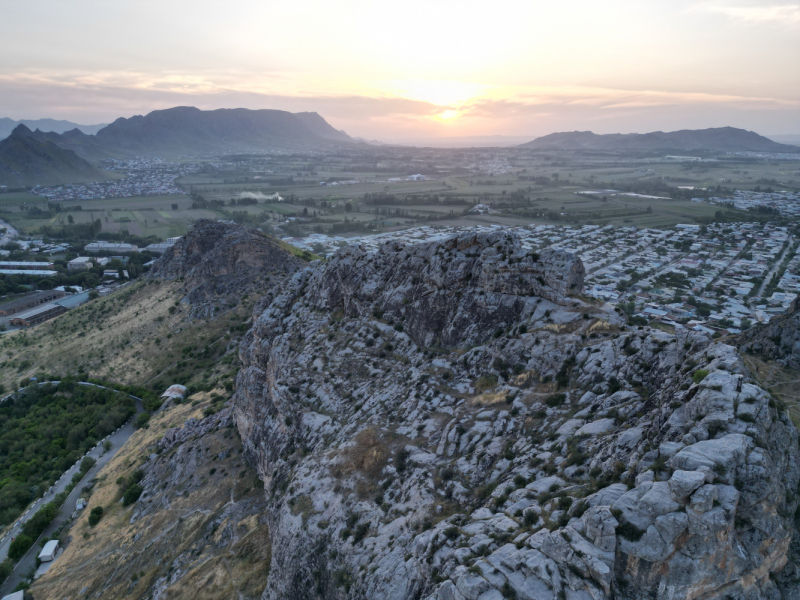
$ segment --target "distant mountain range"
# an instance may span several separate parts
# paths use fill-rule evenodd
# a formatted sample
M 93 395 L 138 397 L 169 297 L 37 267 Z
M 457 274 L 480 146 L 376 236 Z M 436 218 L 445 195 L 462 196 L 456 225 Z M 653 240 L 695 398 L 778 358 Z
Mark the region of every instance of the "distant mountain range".
M 564 150 L 611 150 L 644 151 L 710 151 L 719 152 L 746 151 L 780 153 L 800 153 L 800 147 L 778 143 L 753 132 L 730 127 L 697 130 L 683 130 L 672 132 L 655 132 L 643 134 L 605 134 L 599 135 L 589 131 L 555 133 L 541 137 L 520 146 L 521 148 Z
M 6 139 L 0 141 L 0 184 L 12 188 L 39 185 L 49 185 L 95 181 L 109 179 L 109 174 L 95 167 L 71 150 L 65 149 L 49 141 L 38 139 L 31 130 L 24 125 L 18 125 Z
M 9 118 L 0 118 L 0 139 L 6 139 L 16 127 L 21 124 L 32 130 L 39 130 L 45 132 L 53 132 L 59 134 L 75 129 L 87 134 L 95 134 L 107 124 L 83 125 L 64 120 L 56 120 L 47 118 L 34 120 L 22 120 L 16 121 Z
M 95 135 L 87 135 L 76 129 L 62 134 L 35 132 L 37 139 L 51 142 L 91 160 L 112 157 L 196 155 L 230 151 L 238 152 L 274 148 L 303 150 L 323 148 L 355 143 L 346 133 L 335 129 L 316 113 L 292 113 L 276 110 L 223 109 L 206 111 L 192 107 L 177 107 L 130 118 L 120 118 L 99 130 Z

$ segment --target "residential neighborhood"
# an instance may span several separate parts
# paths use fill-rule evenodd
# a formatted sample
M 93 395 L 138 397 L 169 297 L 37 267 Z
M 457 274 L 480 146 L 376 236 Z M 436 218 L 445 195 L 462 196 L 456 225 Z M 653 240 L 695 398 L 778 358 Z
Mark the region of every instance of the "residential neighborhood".
M 677 327 L 690 327 L 712 334 L 736 333 L 756 322 L 766 322 L 787 309 L 800 290 L 800 255 L 797 251 L 800 238 L 786 227 L 757 223 L 726 223 L 709 225 L 681 224 L 669 230 L 589 225 L 579 227 L 536 225 L 513 228 L 524 248 L 532 252 L 547 248 L 556 248 L 575 252 L 582 260 L 586 269 L 585 295 L 623 306 L 631 318 L 668 323 Z M 423 226 L 400 231 L 354 237 L 312 234 L 304 238 L 287 237 L 283 240 L 301 249 L 327 255 L 345 245 L 362 244 L 371 252 L 387 241 L 415 243 L 440 239 L 468 230 L 460 227 Z M 499 226 L 469 228 L 473 231 L 491 231 Z

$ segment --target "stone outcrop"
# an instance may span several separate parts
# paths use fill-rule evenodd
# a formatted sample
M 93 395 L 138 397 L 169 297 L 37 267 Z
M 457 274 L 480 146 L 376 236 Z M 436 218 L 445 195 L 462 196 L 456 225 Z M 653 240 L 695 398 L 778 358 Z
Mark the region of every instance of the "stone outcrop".
M 734 348 L 682 329 L 674 335 L 648 328 L 629 329 L 614 308 L 569 296 L 581 290 L 583 267 L 571 254 L 558 252 L 529 256 L 516 248 L 512 234 L 500 233 L 415 245 L 388 245 L 373 254 L 357 247 L 344 249 L 329 261 L 297 272 L 257 307 L 253 327 L 243 343 L 233 414 L 247 456 L 264 483 L 273 553 L 265 600 L 308 597 L 453 600 L 548 599 L 797 598 L 800 592 L 792 564 L 800 459 L 797 430 L 768 393 L 756 386 Z
M 572 254 L 562 250 L 545 250 L 539 256 L 520 249 L 516 235 L 507 231 L 486 234 L 468 233 L 442 241 L 417 244 L 388 243 L 373 254 L 356 245 L 344 248 L 311 276 L 307 287 L 310 300 L 316 308 L 328 310 L 341 309 L 347 317 L 364 317 L 376 314 L 401 325 L 418 344 L 450 346 L 481 341 L 493 333 L 533 314 L 538 299 L 543 298 L 561 305 L 568 305 L 568 295 L 582 292 L 584 271 L 581 261 Z
M 738 336 L 738 345 L 742 351 L 758 355 L 771 360 L 776 360 L 783 365 L 795 369 L 800 369 L 800 295 L 793 302 L 786 314 L 781 315 L 764 324 L 757 325 Z
M 211 317 L 218 311 L 237 304 L 243 295 L 254 293 L 262 294 L 264 290 L 282 282 L 284 278 L 302 268 L 304 262 L 294 256 L 278 241 L 251 227 L 202 219 L 196 221 L 192 229 L 158 259 L 148 274 L 150 278 L 184 281 L 185 301 L 191 305 L 193 316 Z

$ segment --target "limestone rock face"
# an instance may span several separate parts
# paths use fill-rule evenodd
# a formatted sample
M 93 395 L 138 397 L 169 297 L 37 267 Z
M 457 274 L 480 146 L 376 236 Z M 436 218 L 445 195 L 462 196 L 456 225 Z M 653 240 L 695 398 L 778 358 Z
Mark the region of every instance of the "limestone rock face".
M 784 314 L 772 319 L 769 323 L 756 325 L 738 336 L 738 344 L 741 350 L 762 356 L 768 359 L 773 359 L 788 367 L 795 369 L 800 369 L 800 295 L 793 302 L 788 311 Z
M 192 316 L 213 316 L 215 312 L 236 304 L 242 295 L 257 292 L 276 284 L 302 267 L 304 263 L 289 252 L 276 240 L 251 227 L 203 219 L 196 221 L 192 229 L 158 259 L 148 274 L 149 278 L 184 281 L 185 301 L 192 305 Z
M 309 298 L 315 307 L 330 310 L 340 309 L 349 317 L 365 317 L 375 313 L 399 322 L 417 344 L 450 346 L 481 341 L 498 328 L 503 328 L 533 314 L 537 298 L 544 298 L 560 305 L 569 305 L 567 295 L 582 292 L 584 271 L 581 261 L 572 254 L 562 250 L 547 250 L 538 255 L 527 253 L 520 249 L 514 234 L 504 231 L 485 234 L 468 233 L 439 242 L 417 244 L 389 243 L 373 254 L 358 246 L 349 246 L 337 253 L 334 258 L 313 274 L 308 284 Z
M 299 271 L 255 310 L 253 327 L 244 340 L 233 413 L 248 458 L 265 484 L 273 560 L 264 600 L 313 597 L 452 600 L 557 599 L 796 598 L 800 590 L 791 567 L 800 462 L 797 431 L 769 394 L 755 385 L 734 348 L 681 329 L 674 335 L 648 327 L 629 329 L 614 308 L 569 296 L 580 290 L 583 266 L 567 252 L 528 256 L 514 248 L 514 236 L 502 233 L 407 246 L 389 245 L 374 253 L 347 247 L 329 261 Z M 691 376 L 700 368 L 710 373 L 698 385 Z

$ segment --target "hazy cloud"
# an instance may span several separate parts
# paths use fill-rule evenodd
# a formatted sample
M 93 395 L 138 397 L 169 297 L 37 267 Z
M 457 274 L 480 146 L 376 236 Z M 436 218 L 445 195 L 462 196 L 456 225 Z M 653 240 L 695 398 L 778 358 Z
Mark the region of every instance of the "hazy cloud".
M 422 117 L 438 114 L 443 108 L 433 103 L 391 96 L 373 97 L 354 95 L 289 95 L 262 93 L 215 84 L 206 78 L 175 75 L 149 80 L 143 75 L 132 73 L 79 73 L 70 74 L 16 73 L 0 73 L 0 95 L 3 99 L 4 116 L 15 118 L 38 118 L 56 114 L 78 121 L 108 121 L 121 116 L 127 117 L 179 105 L 192 105 L 202 109 L 241 107 L 256 109 L 266 108 L 300 112 L 317 112 L 334 121 L 338 118 L 368 120 L 403 115 Z
M 735 20 L 747 23 L 772 23 L 784 26 L 800 26 L 800 5 L 778 5 L 756 6 L 736 6 L 712 4 L 701 5 L 700 10 L 711 13 L 724 15 Z
M 280 94 L 241 89 L 228 82 L 214 83 L 212 76 L 184 76 L 178 73 L 161 75 L 151 82 L 142 74 L 133 72 L 101 73 L 83 72 L 53 74 L 33 71 L 26 73 L 0 72 L 0 95 L 3 99 L 3 115 L 16 119 L 50 117 L 62 118 L 85 124 L 98 123 L 180 105 L 191 105 L 203 109 L 242 107 L 253 109 L 278 109 L 293 112 L 316 111 L 335 127 L 355 136 L 392 141 L 414 137 L 419 139 L 440 136 L 510 135 L 535 136 L 562 130 L 591 129 L 599 133 L 663 130 L 730 125 L 770 133 L 796 129 L 800 119 L 800 101 L 790 99 L 696 92 L 677 92 L 653 90 L 629 90 L 574 86 L 552 87 L 523 87 L 487 91 L 493 95 L 447 105 L 388 95 Z

